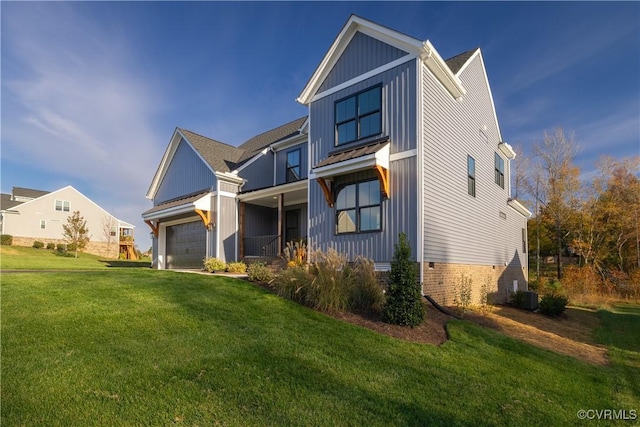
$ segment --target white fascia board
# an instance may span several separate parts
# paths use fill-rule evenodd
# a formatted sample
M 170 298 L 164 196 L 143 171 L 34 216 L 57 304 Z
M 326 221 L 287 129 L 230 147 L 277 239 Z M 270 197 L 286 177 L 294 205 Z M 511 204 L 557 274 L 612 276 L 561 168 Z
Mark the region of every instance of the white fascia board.
M 158 189 L 160 183 L 176 150 L 180 140 L 181 135 L 176 127 L 159 165 L 155 173 L 149 188 L 146 195 L 146 199 L 152 200 L 154 199 Z
M 502 137 L 494 102 L 490 85 L 488 79 L 488 77 L 484 63 L 483 57 L 480 47 L 476 51 L 463 66 L 458 72 L 457 75 L 459 76 L 476 57 L 480 60 L 481 66 L 482 66 L 483 76 L 488 92 L 491 105 L 492 112 L 496 127 L 498 135 L 499 140 L 502 141 Z
M 376 153 L 373 153 L 368 155 L 359 157 L 354 159 L 347 160 L 311 170 L 315 177 L 328 177 L 348 173 L 354 172 L 365 169 L 372 168 L 377 164 Z
M 301 135 L 295 135 L 291 137 L 281 141 L 274 143 L 270 146 L 273 151 L 280 151 L 287 148 L 307 142 L 308 142 L 308 136 L 305 134 Z
M 216 172 L 214 171 L 215 176 L 220 180 L 240 185 L 244 183 L 245 180 L 236 174 L 232 172 Z
M 280 194 L 286 193 L 298 190 L 306 189 L 308 186 L 308 179 L 301 180 L 273 187 L 269 187 L 265 189 L 252 191 L 247 193 L 237 194 L 237 199 L 244 202 L 262 198 L 276 196 Z
M 386 144 L 386 145 L 375 153 L 376 165 L 377 165 L 384 167 L 382 168 L 389 169 L 390 150 L 390 144 Z
M 507 202 L 508 205 L 515 210 L 521 214 L 527 218 L 525 219 L 530 219 L 532 215 L 532 213 L 523 205 L 518 201 L 515 199 L 509 199 Z
M 423 51 L 421 55 L 422 60 L 428 68 L 440 82 L 450 93 L 456 99 L 466 94 L 466 91 L 462 85 L 461 81 L 451 71 L 437 51 L 428 40 L 423 43 Z
M 377 75 L 413 60 L 418 56 L 414 54 L 409 54 L 404 56 L 365 73 L 340 84 L 324 91 L 320 93 L 316 93 L 312 98 L 310 102 L 314 102 L 325 97 L 333 94 L 363 81 Z
M 508 143 L 504 142 L 500 142 L 498 145 L 499 150 L 510 160 L 511 160 L 515 159 L 516 155 L 515 151 L 513 149 Z
M 253 157 L 238 168 L 234 170 L 230 173 L 235 174 L 236 174 L 240 172 L 266 154 L 271 150 L 267 147 Z
M 145 220 L 154 220 L 163 218 L 163 217 L 179 215 L 180 214 L 194 212 L 194 207 L 193 203 L 188 203 L 186 204 L 172 207 L 147 214 L 143 214 L 142 217 Z
M 210 192 L 199 199 L 193 202 L 192 203 L 195 208 L 201 210 L 205 211 L 209 211 L 211 207 L 211 201 L 214 196 L 214 192 Z

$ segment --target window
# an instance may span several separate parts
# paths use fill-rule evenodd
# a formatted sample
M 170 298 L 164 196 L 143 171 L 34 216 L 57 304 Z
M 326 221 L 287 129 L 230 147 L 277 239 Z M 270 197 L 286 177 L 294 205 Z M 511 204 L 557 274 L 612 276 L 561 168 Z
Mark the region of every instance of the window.
M 41 229 L 45 229 L 46 227 L 46 221 L 44 220 L 40 220 L 40 227 Z
M 347 185 L 340 189 L 337 195 L 336 204 L 336 233 L 355 233 L 371 231 L 377 231 L 382 229 L 381 216 L 381 198 L 380 185 L 378 180 L 371 180 Z
M 301 154 L 300 149 L 296 149 L 291 151 L 287 153 L 287 163 L 286 178 L 286 182 L 292 182 L 300 180 L 300 162 Z
M 497 153 L 495 153 L 495 183 L 499 185 L 502 188 L 504 188 L 504 159 Z
M 56 211 L 60 211 L 69 212 L 70 210 L 70 202 L 68 201 L 56 200 L 55 203 L 55 209 Z
M 381 133 L 381 87 L 378 86 L 336 102 L 335 107 L 336 139 L 336 145 L 344 144 Z
M 527 253 L 527 232 L 525 228 L 522 228 L 522 245 L 523 253 Z
M 475 173 L 475 161 L 473 157 L 469 156 L 467 158 L 468 181 L 468 194 L 474 197 L 476 196 Z

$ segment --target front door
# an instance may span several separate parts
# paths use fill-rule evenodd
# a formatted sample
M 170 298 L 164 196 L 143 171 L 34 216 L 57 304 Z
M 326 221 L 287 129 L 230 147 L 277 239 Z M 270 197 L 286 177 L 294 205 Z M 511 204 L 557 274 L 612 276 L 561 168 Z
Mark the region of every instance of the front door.
M 287 242 L 296 241 L 300 239 L 300 218 L 301 212 L 298 208 L 297 210 L 292 210 L 286 211 L 285 218 L 285 243 Z

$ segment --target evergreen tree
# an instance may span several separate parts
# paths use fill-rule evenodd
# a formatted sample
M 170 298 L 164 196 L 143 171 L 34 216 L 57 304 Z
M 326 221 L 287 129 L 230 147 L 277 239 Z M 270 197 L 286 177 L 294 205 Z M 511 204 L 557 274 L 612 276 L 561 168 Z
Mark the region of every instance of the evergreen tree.
M 420 285 L 416 279 L 417 275 L 415 262 L 411 261 L 411 249 L 404 233 L 400 233 L 399 237 L 399 241 L 395 246 L 393 258 L 391 265 L 390 282 L 386 301 L 382 315 L 382 320 L 387 323 L 400 325 L 414 327 L 420 324 L 424 318 L 424 310 L 421 301 L 421 296 Z

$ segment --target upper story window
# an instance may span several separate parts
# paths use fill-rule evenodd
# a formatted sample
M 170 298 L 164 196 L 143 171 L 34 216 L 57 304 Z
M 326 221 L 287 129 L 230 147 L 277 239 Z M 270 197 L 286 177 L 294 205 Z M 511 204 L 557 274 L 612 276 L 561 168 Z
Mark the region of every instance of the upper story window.
M 56 211 L 60 211 L 69 212 L 70 210 L 70 202 L 68 201 L 56 200 L 55 203 L 55 209 Z
M 475 161 L 473 157 L 469 156 L 467 158 L 468 181 L 468 194 L 474 197 L 476 196 L 476 192 L 475 167 Z
M 379 134 L 382 132 L 381 97 L 381 86 L 377 86 L 336 102 L 335 107 L 336 145 L 340 145 L 356 141 L 360 139 Z
M 346 185 L 339 190 L 336 200 L 336 233 L 355 233 L 371 231 L 378 231 L 382 229 L 381 198 L 380 185 L 378 180 L 372 180 Z
M 286 178 L 286 182 L 292 182 L 300 180 L 301 164 L 301 149 L 295 149 L 287 153 L 287 163 Z
M 504 159 L 497 153 L 495 153 L 495 183 L 499 185 L 502 188 L 504 188 Z

